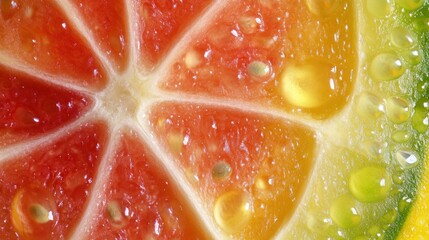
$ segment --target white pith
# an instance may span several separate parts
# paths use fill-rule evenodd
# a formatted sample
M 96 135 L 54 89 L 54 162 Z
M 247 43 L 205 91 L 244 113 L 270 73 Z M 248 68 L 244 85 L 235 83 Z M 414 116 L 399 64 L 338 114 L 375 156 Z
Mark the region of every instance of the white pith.
M 221 106 L 253 113 L 267 115 L 303 125 L 315 132 L 317 144 L 315 163 L 306 189 L 311 189 L 312 184 L 317 181 L 318 173 L 324 162 L 324 154 L 332 146 L 348 148 L 354 148 L 357 140 L 348 139 L 347 131 L 338 132 L 339 126 L 344 126 L 348 131 L 346 124 L 353 114 L 352 104 L 348 104 L 341 112 L 326 120 L 321 121 L 306 117 L 284 112 L 274 108 L 270 109 L 265 106 L 233 100 L 180 93 L 165 92 L 157 88 L 159 82 L 165 80 L 171 65 L 177 58 L 182 56 L 185 48 L 200 31 L 227 5 L 228 1 L 215 1 L 187 30 L 168 52 L 166 56 L 154 70 L 149 70 L 137 65 L 138 48 L 137 50 L 138 28 L 137 22 L 132 14 L 133 0 L 127 0 L 128 22 L 130 33 L 128 46 L 130 46 L 129 65 L 123 73 L 117 73 L 107 57 L 97 43 L 93 35 L 82 20 L 78 12 L 68 0 L 56 0 L 71 24 L 78 30 L 101 62 L 109 77 L 109 82 L 106 88 L 100 92 L 89 90 L 77 85 L 53 80 L 64 76 L 53 76 L 43 73 L 12 57 L 5 53 L 0 52 L 0 64 L 27 73 L 51 84 L 89 95 L 95 100 L 95 104 L 90 111 L 77 120 L 51 133 L 38 138 L 31 139 L 19 144 L 0 149 L 0 162 L 15 158 L 19 155 L 26 154 L 41 145 L 53 142 L 82 124 L 93 119 L 101 119 L 107 122 L 110 131 L 107 150 L 103 156 L 98 170 L 99 174 L 95 178 L 85 211 L 70 239 L 83 239 L 96 224 L 96 216 L 100 214 L 100 201 L 113 164 L 115 149 L 121 136 L 121 132 L 131 130 L 137 133 L 158 159 L 161 167 L 167 170 L 172 181 L 184 194 L 189 204 L 196 212 L 208 233 L 215 239 L 228 239 L 217 226 L 210 214 L 203 207 L 192 187 L 178 169 L 179 167 L 161 147 L 148 124 L 147 115 L 151 106 L 156 103 L 168 101 L 186 104 L 190 103 L 214 106 Z M 278 233 L 276 239 L 282 239 L 287 236 L 294 224 L 304 213 L 303 205 L 310 197 L 310 191 L 306 191 L 293 216 Z M 364 90 L 358 79 L 364 75 L 358 63 L 358 71 L 352 96 L 348 103 L 354 102 L 352 98 Z M 357 3 L 355 8 L 358 13 L 362 6 Z M 361 60 L 367 57 L 362 55 L 357 58 Z M 359 44 L 363 44 L 359 36 Z M 364 51 L 358 51 L 361 55 Z M 359 26 L 359 22 L 354 23 Z

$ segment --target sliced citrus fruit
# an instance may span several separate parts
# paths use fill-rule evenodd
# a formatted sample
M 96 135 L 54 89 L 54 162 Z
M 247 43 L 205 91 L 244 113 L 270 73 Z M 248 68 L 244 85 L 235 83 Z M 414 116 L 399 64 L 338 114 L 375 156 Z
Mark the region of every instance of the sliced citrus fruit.
M 429 101 L 427 63 L 429 4 L 424 1 L 394 0 L 355 1 L 349 0 L 317 0 L 171 1 L 153 0 L 131 1 L 38 0 L 34 1 L 6 0 L 0 2 L 0 205 L 0 239 L 397 239 L 426 239 L 429 220 L 427 153 L 429 118 Z

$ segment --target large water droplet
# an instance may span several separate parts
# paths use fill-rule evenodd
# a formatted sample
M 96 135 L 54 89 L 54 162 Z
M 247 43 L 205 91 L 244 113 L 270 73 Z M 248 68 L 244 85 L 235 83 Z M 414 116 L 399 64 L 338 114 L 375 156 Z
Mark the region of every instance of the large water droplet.
M 408 101 L 404 99 L 397 97 L 392 97 L 386 100 L 386 114 L 389 119 L 390 120 L 395 123 L 399 124 L 404 122 L 407 121 L 410 116 L 410 105 Z
M 371 77 L 377 80 L 381 80 L 385 81 L 392 80 L 399 78 L 405 72 L 405 68 L 402 62 L 399 57 L 392 53 L 381 53 L 374 57 L 370 65 L 370 73 Z
M 410 139 L 410 135 L 408 131 L 402 130 L 395 132 L 392 134 L 392 138 L 395 142 L 400 143 L 402 143 L 408 141 Z
M 388 16 L 390 14 L 392 5 L 390 0 L 366 0 L 366 7 L 369 13 L 373 16 L 379 18 L 384 18 Z
M 286 66 L 280 75 L 281 88 L 282 94 L 287 101 L 294 106 L 306 108 L 314 108 L 319 107 L 326 103 L 334 93 L 335 89 L 335 82 L 331 75 L 332 75 L 332 67 L 326 62 L 314 60 L 309 60 L 302 63 L 292 63 Z
M 58 215 L 56 211 L 56 206 L 52 196 L 45 189 L 38 187 L 33 187 L 20 189 L 14 196 L 11 206 L 11 213 L 12 223 L 16 231 L 24 238 L 34 239 L 47 238 L 51 233 L 58 219 Z
M 362 202 L 378 202 L 384 200 L 388 195 L 390 190 L 391 184 L 391 179 L 385 167 L 371 166 L 369 167 L 365 167 L 351 174 L 349 181 L 349 188 L 354 197 L 358 200 Z
M 233 190 L 224 193 L 217 198 L 214 207 L 213 212 L 216 223 L 226 232 L 233 234 L 238 232 L 245 228 L 250 220 L 252 216 L 252 202 L 251 198 L 248 193 L 241 190 Z
M 356 201 L 349 195 L 343 195 L 334 200 L 331 205 L 330 210 L 330 215 L 332 219 L 339 227 L 344 228 L 350 228 L 358 225 L 361 221 L 362 217 L 357 207 Z
M 385 111 L 382 99 L 381 99 L 377 96 L 373 94 L 368 92 L 364 92 L 358 97 L 357 102 L 357 112 L 360 117 L 365 120 L 371 120 L 380 117 L 383 113 Z

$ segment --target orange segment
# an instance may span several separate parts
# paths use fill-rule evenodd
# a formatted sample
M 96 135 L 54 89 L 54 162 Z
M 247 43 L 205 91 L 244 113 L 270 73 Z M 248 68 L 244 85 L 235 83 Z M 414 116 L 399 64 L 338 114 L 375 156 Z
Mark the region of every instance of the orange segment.
M 93 1 L 73 0 L 72 2 L 76 8 L 82 15 L 82 19 L 94 36 L 94 39 L 102 50 L 105 56 L 107 56 L 113 63 L 117 70 L 124 70 L 128 61 L 129 53 L 129 35 L 127 31 L 128 27 L 125 0 L 105 1 Z
M 195 221 L 196 217 L 188 207 L 180 193 L 174 189 L 175 184 L 169 178 L 149 152 L 146 146 L 142 145 L 141 140 L 133 134 L 127 134 L 122 137 L 114 157 L 112 171 L 107 186 L 98 219 L 98 223 L 90 234 L 88 239 L 195 239 L 204 239 L 208 237 L 203 234 L 200 223 Z
M 105 125 L 101 123 L 91 123 L 83 126 L 55 142 L 42 146 L 30 154 L 14 158 L 2 163 L 0 170 L 0 208 L 4 210 L 0 212 L 0 239 L 7 239 L 57 239 L 67 237 L 81 216 L 96 172 L 99 164 L 99 160 L 106 142 L 106 132 Z
M 84 114 L 92 104 L 92 100 L 87 96 L 44 83 L 39 79 L 16 72 L 10 70 L 0 65 L 0 145 L 3 146 L 18 142 L 41 134 L 50 132 L 76 119 Z
M 172 75 L 161 84 L 162 88 L 172 91 L 181 91 L 194 94 L 250 101 L 260 104 L 272 104 L 279 108 L 287 111 L 311 113 L 318 118 L 325 118 L 341 110 L 352 90 L 354 84 L 355 70 L 357 63 L 353 5 L 348 1 L 327 1 L 326 6 L 318 6 L 316 1 L 306 1 L 313 5 L 309 7 L 299 1 L 249 1 L 230 4 L 221 11 L 213 22 L 208 23 L 199 35 L 195 37 L 170 69 Z
M 54 79 L 57 81 L 66 81 L 75 83 L 80 85 L 98 89 L 102 87 L 106 84 L 106 75 L 104 70 L 87 45 L 71 23 L 64 17 L 57 7 L 52 2 L 47 0 L 21 1 L 8 1 L 2 1 L 0 24 L 0 52 L 2 56 L 10 57 L 15 60 L 23 61 L 31 66 L 49 73 L 61 77 Z
M 172 1 L 146 0 L 134 1 L 134 6 L 136 20 L 139 27 L 136 32 L 140 34 L 140 37 L 137 43 L 137 47 L 140 51 L 140 61 L 145 67 L 149 69 L 158 64 L 168 50 L 177 39 L 180 34 L 201 14 L 202 10 L 208 6 L 213 0 L 192 0 L 180 1 L 176 0 Z
M 154 106 L 151 112 L 150 120 L 155 132 L 161 143 L 170 153 L 179 166 L 183 174 L 198 193 L 209 214 L 221 229 L 227 233 L 243 239 L 253 238 L 258 239 L 264 239 L 275 234 L 281 224 L 285 223 L 293 213 L 299 201 L 306 184 L 313 162 L 313 153 L 315 146 L 315 140 L 312 131 L 296 124 L 273 119 L 269 117 L 247 113 L 235 110 L 197 105 L 184 105 L 169 103 Z

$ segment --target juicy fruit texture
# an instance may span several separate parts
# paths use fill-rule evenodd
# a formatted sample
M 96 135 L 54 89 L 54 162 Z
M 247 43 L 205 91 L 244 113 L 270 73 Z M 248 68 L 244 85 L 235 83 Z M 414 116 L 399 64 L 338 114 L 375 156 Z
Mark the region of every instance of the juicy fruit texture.
M 217 1 L 193 1 L 125 0 L 117 1 L 41 0 L 33 1 L 7 0 L 0 3 L 0 99 L 4 104 L 0 108 L 0 218 L 0 239 L 229 239 L 392 239 L 399 235 L 408 238 L 425 237 L 421 231 L 402 226 L 415 218 L 422 227 L 429 220 L 414 212 L 428 208 L 423 195 L 416 199 L 416 190 L 426 194 L 426 185 L 419 185 L 426 157 L 429 103 L 426 61 L 428 11 L 424 1 L 279 0 Z

